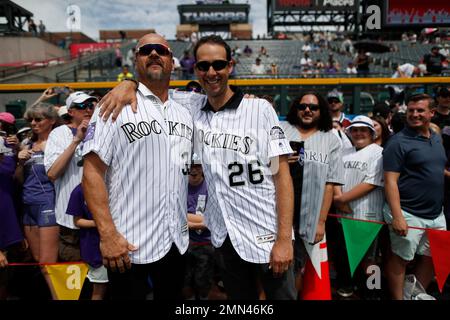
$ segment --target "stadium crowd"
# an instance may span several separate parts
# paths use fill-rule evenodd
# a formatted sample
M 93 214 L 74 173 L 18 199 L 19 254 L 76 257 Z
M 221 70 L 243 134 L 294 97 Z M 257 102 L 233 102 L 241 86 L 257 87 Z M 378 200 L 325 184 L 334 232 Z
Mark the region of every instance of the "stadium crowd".
M 450 86 L 435 87 L 433 96 L 405 86 L 388 86 L 389 100 L 376 105 L 369 115 L 355 115 L 350 119 L 344 112 L 344 95 L 336 88 L 324 94 L 310 91 L 298 92 L 298 96 L 291 103 L 286 121 L 280 121 L 281 131 L 292 147 L 288 159 L 294 190 L 295 263 L 296 285 L 300 297 L 306 255 L 301 239 L 314 243 L 321 241 L 326 232 L 329 249 L 333 291 L 336 298 L 385 299 L 402 299 L 405 273 L 412 272 L 426 289 L 434 284 L 429 244 L 425 233 L 407 228 L 413 226 L 447 230 L 450 222 L 450 173 L 449 169 L 450 145 Z M 64 106 L 56 106 L 45 102 L 57 94 L 50 88 L 23 114 L 30 126 L 17 131 L 13 114 L 0 112 L 0 299 L 57 299 L 45 269 L 41 266 L 21 270 L 7 266 L 14 262 L 38 262 L 42 264 L 82 260 L 89 265 L 88 279 L 82 295 L 83 299 L 109 299 L 109 282 L 110 271 L 104 265 L 97 223 L 87 206 L 81 185 L 85 160 L 83 153 L 84 143 L 92 138 L 89 123 L 102 97 L 95 92 L 71 91 Z M 189 246 L 184 277 L 183 299 L 227 299 L 227 289 L 222 280 L 223 262 L 216 254 L 204 218 L 209 197 L 201 163 L 194 153 L 191 163 L 186 210 L 189 229 Z M 336 218 L 326 217 L 330 213 L 336 213 L 359 219 L 388 222 L 367 253 L 353 279 L 348 269 L 342 227 Z M 216 73 L 227 80 L 230 74 L 223 74 L 232 59 L 230 48 L 223 47 L 228 51 L 226 57 L 198 65 L 198 52 L 186 52 L 179 61 L 184 79 L 190 80 L 200 73 Z M 396 67 L 394 77 L 411 77 L 425 71 L 431 74 L 440 73 L 446 60 L 437 47 L 422 60 L 425 67 L 402 65 Z M 156 57 L 161 60 L 169 55 L 170 49 L 163 45 L 139 43 L 135 54 L 137 58 Z M 366 268 L 372 264 L 380 265 L 383 272 L 382 290 L 368 290 Z M 364 51 L 360 51 L 347 69 L 363 77 L 367 73 L 370 60 Z M 269 59 L 271 53 L 261 47 L 251 71 L 256 74 L 272 72 L 261 64 L 261 59 Z M 309 57 L 310 48 L 304 45 L 302 71 L 309 75 L 320 61 L 313 63 Z M 194 81 L 185 88 L 186 94 L 210 96 L 210 91 Z M 118 79 L 124 83 L 118 87 L 136 84 L 125 67 Z M 317 219 L 310 225 L 305 223 L 304 214 L 315 207 Z M 250 50 L 233 49 L 235 61 L 242 55 L 253 56 Z M 150 300 L 155 278 L 142 285 Z M 324 66 L 333 72 L 340 70 L 331 56 Z M 350 55 L 355 55 L 350 42 L 346 40 L 341 48 Z M 258 282 L 259 298 L 265 299 L 265 287 Z M 310 188 L 322 190 L 322 194 L 311 196 Z M 329 160 L 316 160 L 320 153 Z M 247 97 L 256 101 L 259 97 Z

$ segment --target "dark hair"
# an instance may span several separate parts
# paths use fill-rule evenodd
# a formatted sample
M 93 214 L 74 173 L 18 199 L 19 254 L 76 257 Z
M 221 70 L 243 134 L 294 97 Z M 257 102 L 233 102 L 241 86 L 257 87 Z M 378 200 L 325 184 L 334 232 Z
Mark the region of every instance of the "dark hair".
M 429 106 L 428 104 L 430 110 L 434 108 L 434 100 L 430 95 L 422 93 L 418 93 L 420 94 L 413 94 L 406 98 L 406 105 L 408 106 L 410 102 L 417 102 L 423 100 L 428 100 L 429 104 Z
M 387 124 L 384 117 L 383 117 L 379 115 L 376 115 L 371 117 L 372 120 L 377 122 L 380 124 L 381 128 L 381 141 L 382 139 L 381 146 L 383 147 L 385 146 L 388 139 L 390 138 L 391 134 Z
M 391 120 L 391 125 L 392 129 L 395 134 L 399 132 L 405 127 L 406 121 L 406 114 L 403 112 L 395 112 Z
M 299 124 L 299 120 L 297 114 L 297 110 L 296 105 L 299 104 L 303 97 L 307 95 L 314 95 L 318 99 L 320 110 L 320 116 L 318 126 L 318 130 L 326 132 L 333 128 L 331 115 L 329 111 L 329 107 L 328 102 L 324 99 L 322 95 L 317 92 L 313 91 L 308 91 L 303 93 L 298 97 L 293 100 L 291 104 L 290 109 L 287 115 L 287 120 L 290 124 L 295 125 Z
M 227 43 L 223 40 L 223 38 L 217 35 L 211 35 L 203 37 L 202 37 L 196 44 L 193 50 L 193 52 L 195 60 L 197 60 L 197 52 L 200 46 L 204 44 L 209 43 L 219 45 L 224 47 L 226 51 L 226 59 L 227 61 L 231 61 L 231 49 Z
M 202 86 L 197 81 L 193 80 L 186 84 L 185 91 L 191 92 L 192 91 L 198 92 L 199 93 L 203 92 Z

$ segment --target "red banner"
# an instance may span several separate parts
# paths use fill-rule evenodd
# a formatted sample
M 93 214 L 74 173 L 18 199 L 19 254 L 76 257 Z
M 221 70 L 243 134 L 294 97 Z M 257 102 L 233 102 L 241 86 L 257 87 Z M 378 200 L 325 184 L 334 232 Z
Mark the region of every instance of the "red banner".
M 90 53 L 100 51 L 113 46 L 113 44 L 111 43 L 80 43 L 78 44 L 72 44 L 70 45 L 70 49 L 71 57 L 73 58 L 77 57 L 86 53 Z

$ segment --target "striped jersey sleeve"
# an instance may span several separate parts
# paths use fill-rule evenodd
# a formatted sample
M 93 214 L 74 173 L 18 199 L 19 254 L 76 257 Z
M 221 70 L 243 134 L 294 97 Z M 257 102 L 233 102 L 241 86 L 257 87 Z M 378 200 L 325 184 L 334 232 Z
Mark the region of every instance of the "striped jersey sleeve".
M 384 186 L 383 179 L 383 171 L 382 152 L 383 148 L 371 148 L 373 153 L 371 153 L 368 165 L 368 168 L 364 182 L 373 185 L 382 187 Z
M 329 153 L 329 163 L 326 181 L 328 183 L 340 184 L 344 184 L 344 167 L 342 153 L 342 146 L 338 138 L 334 135 L 328 135 L 331 139 L 330 144 L 329 143 L 331 149 Z
M 114 154 L 115 146 L 118 143 L 115 140 L 115 136 L 117 132 L 117 125 L 109 118 L 106 122 L 102 120 L 99 116 L 100 108 L 97 108 L 90 121 L 84 141 L 83 152 L 83 156 L 87 155 L 88 153 L 93 152 L 97 154 L 100 158 L 107 166 L 111 166 L 112 159 Z
M 289 141 L 286 137 L 285 133 L 281 126 L 276 113 L 272 106 L 267 101 L 262 99 L 258 99 L 264 108 L 265 116 L 265 122 L 266 134 L 268 135 L 269 147 L 269 158 L 294 153 L 290 146 Z

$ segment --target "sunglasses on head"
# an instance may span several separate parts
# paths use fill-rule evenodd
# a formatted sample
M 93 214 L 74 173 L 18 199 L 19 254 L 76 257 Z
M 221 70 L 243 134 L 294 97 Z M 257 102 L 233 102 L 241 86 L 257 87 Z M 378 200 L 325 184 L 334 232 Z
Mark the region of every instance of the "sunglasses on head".
M 297 109 L 301 111 L 305 111 L 307 107 L 311 111 L 318 111 L 320 108 L 321 107 L 317 104 L 311 104 L 301 103 L 296 105 Z
M 95 106 L 93 102 L 91 101 L 88 102 L 78 103 L 72 105 L 71 109 L 82 110 L 90 109 L 90 110 L 94 109 Z
M 225 60 L 216 60 L 212 62 L 206 61 L 198 61 L 195 66 L 200 71 L 206 72 L 209 71 L 210 67 L 212 66 L 215 71 L 219 71 L 224 69 L 225 68 L 229 65 L 229 62 Z
M 162 44 L 145 44 L 140 47 L 136 50 L 137 54 L 141 55 L 142 56 L 147 56 L 151 54 L 154 50 L 158 55 L 163 56 L 167 56 L 172 55 L 172 52 L 170 48 Z

